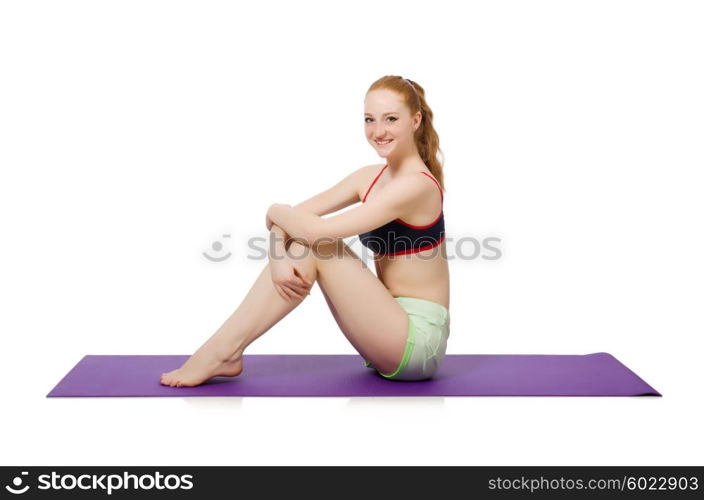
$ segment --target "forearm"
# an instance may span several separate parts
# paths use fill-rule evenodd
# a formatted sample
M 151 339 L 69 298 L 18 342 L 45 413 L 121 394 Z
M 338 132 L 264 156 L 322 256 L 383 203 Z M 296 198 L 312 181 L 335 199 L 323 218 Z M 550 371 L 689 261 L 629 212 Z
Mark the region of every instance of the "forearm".
M 313 236 L 321 218 L 311 213 L 301 209 L 279 204 L 274 204 L 268 209 L 267 216 L 272 224 L 272 228 L 277 225 L 292 238 L 298 240 L 305 245 L 311 245 Z

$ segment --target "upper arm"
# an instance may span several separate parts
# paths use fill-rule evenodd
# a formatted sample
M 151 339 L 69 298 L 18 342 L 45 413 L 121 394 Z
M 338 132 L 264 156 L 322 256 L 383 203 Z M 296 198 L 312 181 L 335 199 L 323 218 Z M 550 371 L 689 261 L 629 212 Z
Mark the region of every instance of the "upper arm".
M 338 239 L 370 231 L 405 215 L 429 192 L 428 183 L 420 176 L 409 176 L 397 180 L 383 188 L 383 195 L 377 195 L 359 206 L 343 213 L 332 217 L 321 219 L 318 227 L 311 236 L 313 240 L 325 238 Z
M 318 216 L 325 215 L 342 209 L 360 201 L 359 196 L 359 186 L 365 171 L 370 167 L 361 167 L 348 175 L 336 184 L 328 189 L 298 204 L 293 208 L 300 208 Z

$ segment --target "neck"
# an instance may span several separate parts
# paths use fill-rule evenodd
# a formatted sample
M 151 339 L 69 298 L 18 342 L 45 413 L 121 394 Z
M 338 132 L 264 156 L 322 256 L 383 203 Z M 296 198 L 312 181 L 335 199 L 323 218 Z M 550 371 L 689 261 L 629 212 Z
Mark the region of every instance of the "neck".
M 426 165 L 424 163 L 419 155 L 410 155 L 401 159 L 395 158 L 386 158 L 387 169 L 391 177 L 394 177 L 400 174 L 416 170 Z

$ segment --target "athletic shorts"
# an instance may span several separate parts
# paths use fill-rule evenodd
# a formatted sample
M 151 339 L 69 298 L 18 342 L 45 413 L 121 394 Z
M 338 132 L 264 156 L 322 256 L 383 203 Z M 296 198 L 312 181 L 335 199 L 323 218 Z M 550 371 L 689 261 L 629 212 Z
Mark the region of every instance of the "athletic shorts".
M 385 374 L 379 371 L 378 373 L 387 379 L 400 380 L 420 380 L 432 377 L 440 367 L 445 356 L 450 327 L 450 317 L 448 309 L 441 304 L 428 300 L 410 297 L 399 296 L 394 298 L 409 315 L 409 328 L 407 342 L 400 365 L 393 373 Z M 365 366 L 376 369 L 371 363 L 365 360 Z

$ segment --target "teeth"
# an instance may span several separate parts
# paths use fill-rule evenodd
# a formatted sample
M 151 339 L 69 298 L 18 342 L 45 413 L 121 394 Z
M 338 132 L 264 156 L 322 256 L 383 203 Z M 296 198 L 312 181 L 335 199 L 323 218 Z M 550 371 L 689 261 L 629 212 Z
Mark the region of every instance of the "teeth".
M 385 144 L 389 144 L 387 143 L 391 142 L 391 140 L 388 140 L 384 142 L 376 141 L 378 145 L 379 144 L 381 145 Z

